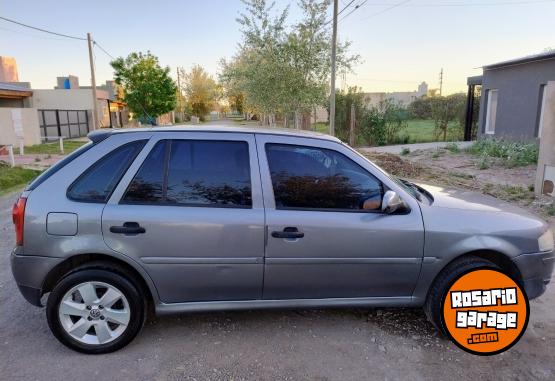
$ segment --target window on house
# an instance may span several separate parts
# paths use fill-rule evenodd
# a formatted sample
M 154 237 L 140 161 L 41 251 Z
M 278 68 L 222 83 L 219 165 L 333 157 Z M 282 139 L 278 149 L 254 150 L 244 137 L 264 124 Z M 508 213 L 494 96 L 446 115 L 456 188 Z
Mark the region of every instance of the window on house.
M 492 89 L 488 90 L 487 99 L 486 118 L 485 133 L 488 134 L 494 134 L 495 132 L 496 119 L 498 100 L 498 89 Z
M 540 86 L 539 107 L 538 120 L 537 137 L 541 137 L 543 125 L 544 113 L 545 108 L 546 104 L 546 85 L 544 84 Z
M 276 206 L 277 209 L 302 209 L 352 211 L 373 211 L 380 210 L 383 190 L 381 182 L 363 168 L 339 152 L 322 148 L 275 144 L 266 144 L 266 150 L 273 187 Z

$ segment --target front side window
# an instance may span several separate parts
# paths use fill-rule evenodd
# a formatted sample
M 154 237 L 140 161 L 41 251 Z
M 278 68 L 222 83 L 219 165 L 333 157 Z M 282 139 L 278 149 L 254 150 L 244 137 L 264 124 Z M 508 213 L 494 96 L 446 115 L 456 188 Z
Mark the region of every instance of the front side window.
M 139 140 L 124 145 L 112 151 L 103 157 L 81 175 L 69 188 L 67 194 L 70 199 L 76 201 L 105 203 L 108 199 L 123 175 L 145 144 L 147 140 Z
M 274 144 L 266 144 L 266 150 L 277 209 L 311 209 L 357 211 L 380 211 L 383 189 L 381 182 L 363 168 L 344 155 L 336 151 L 320 148 L 290 145 Z
M 252 207 L 252 201 L 248 143 L 239 141 L 174 140 L 165 140 L 158 143 L 153 149 L 132 181 L 122 201 L 128 203 L 225 207 Z

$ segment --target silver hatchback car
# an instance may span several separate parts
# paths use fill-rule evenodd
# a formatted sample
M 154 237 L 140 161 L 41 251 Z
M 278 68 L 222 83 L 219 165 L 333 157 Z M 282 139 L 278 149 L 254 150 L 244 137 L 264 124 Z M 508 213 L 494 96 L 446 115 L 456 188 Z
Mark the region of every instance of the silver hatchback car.
M 518 209 L 484 196 L 419 185 L 391 176 L 334 137 L 301 131 L 254 128 L 214 127 L 186 127 L 91 132 L 90 142 L 46 171 L 26 188 L 12 210 L 17 241 L 11 257 L 13 275 L 25 299 L 39 307 L 47 293 L 46 314 L 52 333 L 65 345 L 88 354 L 114 351 L 128 344 L 142 328 L 149 307 L 159 314 L 237 309 L 366 306 L 422 306 L 431 322 L 441 331 L 440 304 L 448 284 L 458 275 L 474 267 L 489 266 L 499 268 L 523 285 L 530 299 L 541 295 L 550 279 L 554 262 L 552 233 L 544 222 Z

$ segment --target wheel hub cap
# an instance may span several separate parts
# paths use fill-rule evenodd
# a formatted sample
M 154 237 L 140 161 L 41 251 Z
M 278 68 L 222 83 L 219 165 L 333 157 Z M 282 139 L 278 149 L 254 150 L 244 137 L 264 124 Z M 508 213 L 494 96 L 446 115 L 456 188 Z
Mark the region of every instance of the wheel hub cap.
M 58 315 L 62 327 L 71 338 L 85 344 L 94 345 L 106 344 L 120 337 L 126 331 L 131 315 L 129 303 L 124 294 L 118 288 L 103 282 L 91 281 L 79 284 L 70 289 L 62 298 L 58 307 Z

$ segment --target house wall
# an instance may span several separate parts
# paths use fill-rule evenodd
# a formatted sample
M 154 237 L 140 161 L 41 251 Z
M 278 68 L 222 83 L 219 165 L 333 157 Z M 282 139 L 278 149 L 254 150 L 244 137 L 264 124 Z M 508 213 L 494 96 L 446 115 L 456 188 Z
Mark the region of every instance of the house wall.
M 487 136 L 494 136 L 498 138 L 506 138 L 514 140 L 529 140 L 537 138 L 537 130 L 539 122 L 540 100 L 540 91 L 541 85 L 546 85 L 548 81 L 555 80 L 555 59 L 548 60 L 492 69 L 485 69 L 483 74 L 481 103 L 479 117 L 479 128 L 478 133 L 480 137 Z M 498 89 L 498 97 L 497 114 L 495 126 L 495 134 L 486 136 L 485 131 L 488 91 L 492 89 Z
M 555 146 L 555 81 L 551 81 L 547 83 L 545 95 L 546 99 L 543 115 L 543 125 L 540 138 L 540 142 L 538 164 L 536 173 L 535 192 L 538 196 L 545 194 L 555 197 L 555 150 L 553 149 Z
M 14 130 L 13 121 L 12 110 L 17 109 L 21 110 L 24 140 L 24 144 L 27 146 L 41 143 L 37 108 L 0 108 L 0 145 L 6 145 L 11 144 L 15 146 L 19 146 L 19 140 Z
M 39 109 L 81 110 L 88 110 L 92 112 L 93 107 L 92 100 L 92 89 L 39 89 L 33 90 L 32 107 Z M 109 126 L 109 114 L 106 100 L 108 96 L 107 92 L 101 90 L 97 90 L 98 119 L 101 127 L 105 126 Z

